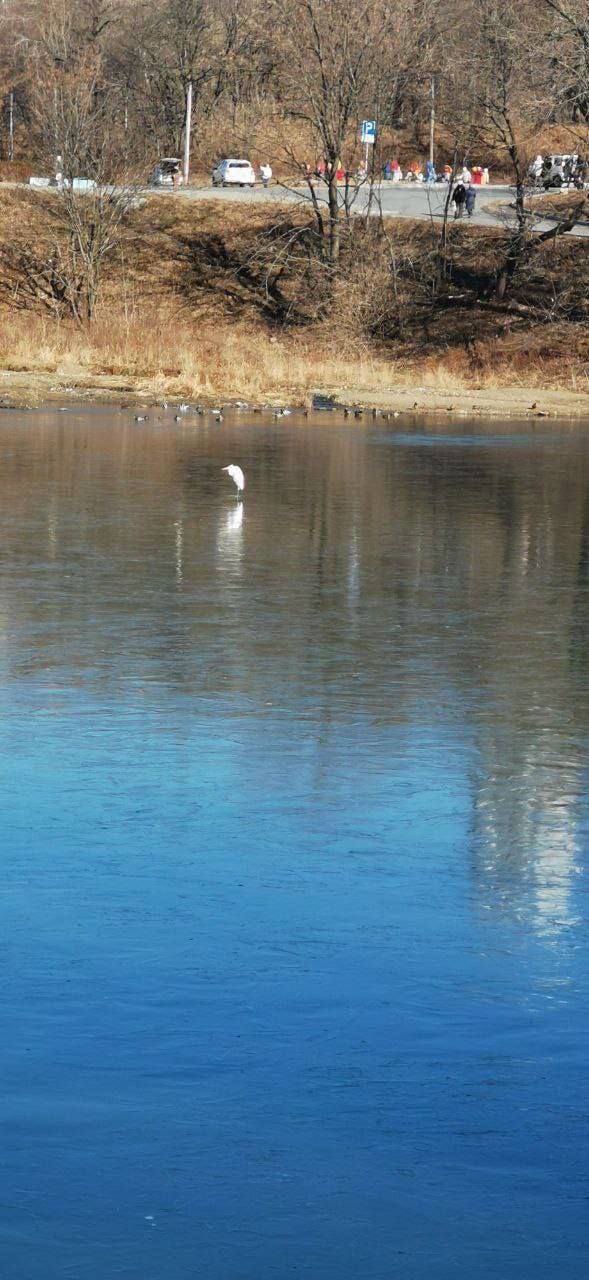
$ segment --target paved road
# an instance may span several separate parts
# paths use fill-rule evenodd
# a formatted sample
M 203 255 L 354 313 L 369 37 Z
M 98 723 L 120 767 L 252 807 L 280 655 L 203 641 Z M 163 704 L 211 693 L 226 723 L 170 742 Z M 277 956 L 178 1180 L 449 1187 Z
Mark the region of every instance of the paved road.
M 375 214 L 381 206 L 384 215 L 423 219 L 442 218 L 447 191 L 446 185 L 427 187 L 420 184 L 381 184 L 373 189 L 372 208 Z M 223 188 L 210 186 L 179 188 L 176 193 L 180 197 L 194 199 L 215 198 L 243 204 L 292 201 L 311 203 L 307 187 L 288 187 L 280 185 L 273 185 L 266 189 L 259 186 L 252 190 L 248 188 Z M 495 223 L 496 219 L 485 210 L 484 206 L 490 201 L 508 201 L 511 189 L 506 186 L 487 186 L 477 193 L 477 211 L 473 218 L 478 222 Z M 361 188 L 354 206 L 356 212 L 365 213 L 369 199 L 369 188 Z M 316 190 L 318 198 L 325 204 L 324 189 L 318 186 Z M 169 188 L 157 192 L 169 194 Z
M 373 189 L 371 205 L 372 212 L 377 213 L 380 208 L 385 216 L 429 220 L 442 220 L 447 190 L 446 185 L 402 184 L 383 183 Z M 277 202 L 304 202 L 310 205 L 311 200 L 306 186 L 290 187 L 275 184 L 266 189 L 259 185 L 254 188 L 221 188 L 210 185 L 179 188 L 174 192 L 169 188 L 143 188 L 145 195 L 172 195 L 179 199 L 217 199 L 244 205 Z M 477 189 L 477 206 L 472 221 L 480 225 L 496 226 L 514 220 L 508 209 L 515 196 L 514 188 L 507 185 L 490 185 Z M 354 207 L 356 213 L 365 213 L 370 197 L 369 187 L 360 189 Z M 577 225 L 571 235 L 589 238 L 589 223 Z M 545 219 L 534 224 L 534 230 L 542 231 L 554 226 L 554 220 Z M 325 188 L 317 186 L 317 197 L 325 204 Z M 6 182 L 3 187 L 18 187 L 26 184 Z
M 427 187 L 421 184 L 382 184 L 374 189 L 372 208 L 375 214 L 381 206 L 384 216 L 411 218 L 422 220 L 442 220 L 447 190 L 445 185 Z M 236 188 L 190 187 L 177 189 L 176 195 L 181 198 L 200 199 L 214 198 L 244 204 L 292 201 L 311 203 L 307 188 L 290 188 L 274 185 L 266 189 L 256 186 L 255 190 Z M 472 221 L 480 225 L 497 225 L 509 218 L 508 208 L 514 197 L 514 189 L 506 185 L 488 185 L 477 190 L 477 206 Z M 354 209 L 359 213 L 365 212 L 369 196 L 368 188 L 360 190 Z M 539 232 L 555 225 L 547 219 L 534 225 Z M 574 235 L 589 236 L 589 226 L 581 225 L 575 229 Z M 169 188 L 157 193 L 170 194 Z M 319 187 L 318 196 L 325 200 Z

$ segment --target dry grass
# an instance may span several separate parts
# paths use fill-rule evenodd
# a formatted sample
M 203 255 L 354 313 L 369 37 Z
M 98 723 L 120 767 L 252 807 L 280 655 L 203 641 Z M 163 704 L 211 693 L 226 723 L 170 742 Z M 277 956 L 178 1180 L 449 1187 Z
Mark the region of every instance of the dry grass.
M 547 193 L 533 197 L 528 201 L 529 207 L 535 214 L 542 214 L 549 217 L 566 220 L 574 213 L 579 222 L 586 223 L 589 219 L 589 193 L 586 191 L 568 190 L 557 193 Z
M 248 325 L 193 325 L 187 320 L 159 318 L 155 325 L 118 316 L 100 319 L 88 334 L 69 323 L 21 315 L 8 324 L 6 318 L 0 318 L 0 368 L 30 374 L 32 387 L 38 374 L 49 374 L 55 388 L 91 388 L 136 394 L 147 399 L 189 399 L 203 402 L 241 400 L 253 403 L 309 403 L 313 393 L 322 390 L 369 400 L 372 395 L 418 390 L 431 394 L 454 394 L 461 391 L 555 388 L 589 396 L 589 376 L 586 363 L 542 350 L 539 343 L 535 352 L 517 336 L 498 344 L 481 344 L 476 368 L 467 352 L 459 348 L 425 360 L 393 360 L 388 355 L 366 352 L 343 358 L 327 346 L 319 346 L 312 340 L 289 337 L 278 339 Z
M 477 353 L 477 362 L 474 366 L 472 357 L 460 349 L 449 350 L 440 358 L 430 358 L 415 368 L 423 374 L 422 381 L 425 385 L 435 385 L 439 390 L 459 388 L 465 389 L 508 390 L 549 388 L 589 396 L 589 372 L 586 358 L 573 351 L 568 355 L 559 351 L 558 343 L 553 350 L 547 346 L 546 335 L 530 341 L 529 336 L 518 334 L 505 340 L 480 344 Z
M 317 389 L 330 386 L 355 386 L 367 392 L 392 381 L 391 360 L 369 355 L 343 360 L 328 350 L 317 349 L 312 342 L 273 338 L 262 329 L 243 325 L 192 324 L 189 320 L 169 316 L 167 322 L 160 316 L 154 324 L 136 319 L 127 322 L 122 315 L 100 318 L 87 334 L 68 322 L 50 322 L 41 318 L 21 315 L 14 320 L 0 319 L 0 369 L 53 374 L 56 385 L 84 385 L 89 381 L 107 378 L 122 390 L 132 390 L 149 397 L 165 396 L 203 400 L 246 400 L 252 402 L 307 402 Z

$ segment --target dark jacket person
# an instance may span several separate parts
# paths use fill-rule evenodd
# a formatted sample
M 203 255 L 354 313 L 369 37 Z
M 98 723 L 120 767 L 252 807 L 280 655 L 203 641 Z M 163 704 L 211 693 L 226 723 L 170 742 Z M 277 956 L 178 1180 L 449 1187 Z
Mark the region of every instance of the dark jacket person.
M 452 196 L 456 209 L 455 217 L 458 218 L 462 217 L 466 196 L 466 189 L 463 182 L 459 181 L 454 188 Z

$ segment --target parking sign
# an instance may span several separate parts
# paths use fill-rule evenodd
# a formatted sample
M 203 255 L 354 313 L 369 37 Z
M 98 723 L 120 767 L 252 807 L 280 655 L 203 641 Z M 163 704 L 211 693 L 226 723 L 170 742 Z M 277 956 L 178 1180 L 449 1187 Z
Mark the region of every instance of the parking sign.
M 364 144 L 374 144 L 376 132 L 376 121 L 372 120 L 364 120 L 361 125 L 361 142 Z

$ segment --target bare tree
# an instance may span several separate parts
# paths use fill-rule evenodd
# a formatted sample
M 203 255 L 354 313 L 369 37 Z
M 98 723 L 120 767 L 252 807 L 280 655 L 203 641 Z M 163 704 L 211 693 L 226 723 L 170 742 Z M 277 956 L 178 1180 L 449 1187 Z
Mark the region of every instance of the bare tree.
M 553 26 L 550 35 L 550 50 L 558 71 L 560 83 L 559 97 L 575 121 L 589 122 L 589 5 L 586 0 L 543 0 L 544 7 L 553 20 Z
M 218 69 L 222 37 L 222 26 L 217 6 L 210 0 L 164 0 L 154 5 L 151 1 L 139 7 L 129 34 L 127 65 L 131 73 L 130 83 L 135 99 L 138 118 L 151 134 L 158 147 L 174 148 L 178 155 L 181 150 L 189 84 L 192 85 L 192 119 L 194 129 L 199 127 L 219 92 Z
M 51 276 L 57 296 L 79 323 L 90 322 L 94 316 L 104 264 L 118 243 L 122 224 L 133 196 L 124 138 L 118 131 L 117 93 L 104 82 L 101 55 L 87 46 L 60 65 L 38 52 L 35 94 L 32 103 L 32 114 L 38 137 L 38 148 L 51 172 L 57 173 L 55 197 L 45 206 L 52 231 Z
M 548 109 L 547 78 L 537 66 L 537 47 L 528 23 L 530 17 L 528 0 L 477 0 L 475 7 L 479 25 L 479 39 L 473 50 L 477 79 L 463 108 L 464 120 L 462 132 L 465 139 L 470 133 L 470 145 L 490 149 L 511 173 L 515 194 L 513 227 L 509 227 L 506 253 L 497 273 L 496 295 L 498 299 L 504 298 L 510 282 L 526 252 L 531 233 L 529 214 L 526 205 L 529 165 L 539 125 L 546 117 Z M 471 24 L 475 15 L 467 8 L 463 20 Z
M 379 98 L 383 97 L 383 72 L 390 74 L 387 58 L 399 27 L 404 25 L 408 10 L 404 0 L 361 0 L 357 5 L 345 0 L 271 0 L 270 8 L 276 28 L 280 33 L 280 62 L 277 93 L 286 114 L 303 125 L 325 168 L 327 211 L 325 218 L 319 200 L 314 197 L 314 209 L 320 234 L 325 244 L 327 261 L 332 268 L 337 265 L 340 253 L 340 229 L 342 205 L 338 189 L 337 171 L 349 152 L 351 138 L 357 139 L 359 121 L 364 111 L 372 118 L 376 117 Z M 398 58 L 404 47 L 399 40 L 395 49 Z M 299 156 L 298 168 L 302 171 L 303 165 Z
M 216 100 L 225 95 L 231 103 L 232 117 L 235 123 L 238 110 L 246 103 L 256 102 L 260 103 L 272 100 L 273 78 L 277 58 L 276 43 L 268 27 L 265 0 L 217 0 L 218 11 L 221 27 L 221 45 L 216 70 Z

